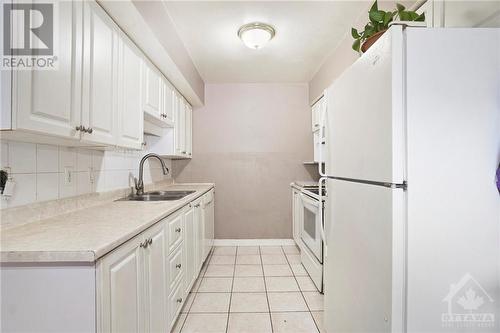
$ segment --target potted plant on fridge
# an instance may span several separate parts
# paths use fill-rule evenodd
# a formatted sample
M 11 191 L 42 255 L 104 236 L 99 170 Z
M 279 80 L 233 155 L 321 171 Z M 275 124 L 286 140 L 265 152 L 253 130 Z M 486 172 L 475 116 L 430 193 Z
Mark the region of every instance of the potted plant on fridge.
M 352 47 L 356 52 L 366 52 L 372 44 L 373 45 L 389 27 L 392 22 L 397 20 L 400 21 L 416 21 L 421 22 L 425 21 L 425 13 L 419 14 L 414 11 L 408 10 L 402 5 L 398 3 L 396 5 L 396 10 L 390 11 L 379 10 L 377 0 L 375 0 L 369 11 L 369 21 L 365 26 L 363 31 L 359 31 L 354 28 L 351 29 L 351 33 L 354 40 Z

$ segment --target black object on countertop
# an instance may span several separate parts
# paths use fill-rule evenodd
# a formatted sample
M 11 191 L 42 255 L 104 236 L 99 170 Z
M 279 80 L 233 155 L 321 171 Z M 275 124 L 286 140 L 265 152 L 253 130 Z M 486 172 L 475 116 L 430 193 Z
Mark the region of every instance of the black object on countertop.
M 6 183 L 8 179 L 8 173 L 6 171 L 2 170 L 0 170 L 0 193 L 3 194 L 4 188 Z

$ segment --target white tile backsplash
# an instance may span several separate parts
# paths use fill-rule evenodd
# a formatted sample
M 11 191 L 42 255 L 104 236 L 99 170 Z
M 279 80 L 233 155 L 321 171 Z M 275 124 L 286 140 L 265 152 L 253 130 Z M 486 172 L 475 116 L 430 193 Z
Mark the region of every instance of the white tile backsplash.
M 76 173 L 75 173 L 73 168 L 71 166 L 71 177 L 70 175 L 71 182 L 66 182 L 66 178 L 65 173 L 58 173 L 59 179 L 59 198 L 65 198 L 77 195 L 76 178 Z
M 74 171 L 76 168 L 77 158 L 77 154 L 76 156 L 77 151 L 75 148 L 61 147 L 59 149 L 59 172 L 64 172 L 65 167 L 72 167 Z
M 78 149 L 77 154 L 77 163 L 76 172 L 88 172 L 89 170 L 92 166 L 92 151 L 87 149 Z
M 93 184 L 91 180 L 91 173 L 89 170 L 82 172 L 77 172 L 75 177 L 74 178 L 76 179 L 76 183 L 77 195 L 80 195 L 89 193 L 93 192 Z
M 14 191 L 12 196 L 8 200 L 3 203 L 6 205 L 2 205 L 2 208 L 18 206 L 31 203 L 36 201 L 36 174 L 17 174 L 12 176 L 12 178 L 15 183 Z
M 59 151 L 57 146 L 48 145 L 44 145 L 36 144 L 36 173 L 55 173 L 59 172 Z
M 24 173 L 25 174 L 31 174 L 36 173 L 36 145 L 34 144 L 18 142 L 9 142 L 9 166 L 11 169 L 11 173 L 16 174 Z
M 0 142 L 0 167 L 3 168 L 8 167 L 9 165 L 9 145 L 5 142 Z
M 36 193 L 37 191 L 36 200 L 41 201 L 54 200 L 59 198 L 59 187 L 58 185 L 60 180 L 59 177 L 59 173 L 41 173 L 36 175 Z
M 1 208 L 8 208 L 36 202 L 68 197 L 95 192 L 101 192 L 130 187 L 134 186 L 133 177 L 138 177 L 138 170 L 140 159 L 148 152 L 136 151 L 100 151 L 88 149 L 26 143 L 10 141 L 0 141 L 1 167 L 11 168 L 11 175 L 16 183 L 13 196 L 7 200 L 1 199 Z M 171 178 L 162 174 L 160 162 L 156 161 L 151 163 L 146 162 L 144 166 L 144 182 L 147 184 Z M 66 181 L 65 169 L 71 173 L 70 182 Z M 165 160 L 167 165 L 171 170 L 171 160 Z

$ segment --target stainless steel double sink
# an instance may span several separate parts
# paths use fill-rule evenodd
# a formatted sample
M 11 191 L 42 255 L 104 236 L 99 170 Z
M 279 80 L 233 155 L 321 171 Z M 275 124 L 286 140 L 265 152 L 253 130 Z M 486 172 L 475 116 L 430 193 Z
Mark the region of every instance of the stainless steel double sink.
M 120 201 L 172 201 L 179 200 L 190 194 L 196 192 L 191 190 L 189 191 L 178 191 L 172 190 L 170 191 L 154 191 L 146 192 L 141 195 L 131 195 L 127 197 L 117 200 Z

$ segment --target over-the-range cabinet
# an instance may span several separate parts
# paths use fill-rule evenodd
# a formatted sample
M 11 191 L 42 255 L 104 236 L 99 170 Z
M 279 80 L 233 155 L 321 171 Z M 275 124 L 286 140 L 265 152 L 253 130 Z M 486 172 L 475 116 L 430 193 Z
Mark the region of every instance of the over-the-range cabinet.
M 500 198 L 494 179 L 500 160 L 500 29 L 445 29 L 413 28 L 394 25 L 326 90 L 326 112 L 323 116 L 328 150 L 325 161 L 326 170 L 321 168 L 322 180 L 327 186 L 325 229 L 325 306 L 324 319 L 327 332 L 498 332 L 500 328 L 498 301 L 500 297 L 500 235 L 499 231 Z

